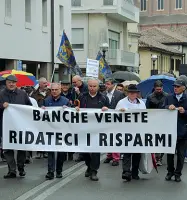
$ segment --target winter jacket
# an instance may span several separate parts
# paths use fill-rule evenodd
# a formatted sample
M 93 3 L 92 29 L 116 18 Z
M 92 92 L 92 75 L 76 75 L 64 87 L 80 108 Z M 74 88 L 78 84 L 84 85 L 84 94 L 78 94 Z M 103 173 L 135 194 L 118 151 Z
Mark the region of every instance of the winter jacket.
M 183 95 L 179 101 L 177 100 L 179 99 L 177 99 L 175 94 L 174 94 L 167 96 L 164 103 L 163 108 L 168 109 L 170 105 L 172 105 L 173 104 L 176 108 L 181 107 L 183 107 L 185 111 L 186 112 L 182 114 L 178 112 L 177 130 L 178 139 L 187 139 L 187 94 L 183 94 Z
M 99 92 L 97 94 L 98 108 L 101 109 L 103 107 L 108 107 L 110 106 L 108 97 Z M 89 94 L 88 92 L 86 93 L 80 94 L 79 98 L 80 104 L 80 108 L 87 108 L 87 103 Z

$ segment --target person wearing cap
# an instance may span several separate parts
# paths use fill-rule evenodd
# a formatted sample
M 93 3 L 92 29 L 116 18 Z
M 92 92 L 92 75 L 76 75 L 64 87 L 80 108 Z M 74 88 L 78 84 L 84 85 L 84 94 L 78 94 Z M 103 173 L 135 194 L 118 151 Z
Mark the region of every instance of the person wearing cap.
M 123 92 L 116 90 L 116 85 L 115 87 L 114 79 L 110 78 L 109 78 L 105 80 L 105 83 L 106 91 L 102 93 L 107 96 L 109 100 L 109 108 L 111 109 L 115 109 L 118 102 L 125 97 Z M 109 153 L 108 152 L 107 157 L 104 161 L 104 163 L 110 163 L 112 160 L 112 166 L 118 166 L 119 164 L 120 157 L 120 153 Z
M 131 181 L 131 179 L 139 180 L 139 165 L 141 157 L 141 154 L 139 153 L 124 153 L 123 155 L 122 166 L 123 170 L 122 175 L 122 179 L 126 180 L 127 181 Z M 140 92 L 135 84 L 131 84 L 128 86 L 127 93 L 127 97 L 119 101 L 116 107 L 116 110 L 123 112 L 127 110 L 138 109 L 146 109 L 145 103 L 140 99 L 138 98 L 139 92 Z
M 72 101 L 72 97 L 70 89 L 70 82 L 68 81 L 61 81 L 61 96 L 63 96 L 71 101 Z
M 166 97 L 168 94 L 163 91 L 163 83 L 159 80 L 157 80 L 154 84 L 154 89 L 153 93 L 148 96 L 146 101 L 146 105 L 147 109 L 162 109 L 163 104 L 166 98 Z M 165 154 L 156 154 L 156 158 L 157 166 L 162 166 L 162 159 L 164 155 Z
M 6 78 L 6 88 L 1 91 L 0 92 L 0 114 L 1 134 L 2 132 L 2 123 L 3 111 L 11 104 L 27 105 L 32 106 L 31 102 L 28 96 L 25 91 L 18 89 L 16 85 L 17 81 L 17 79 L 15 76 L 11 75 Z M 7 150 L 3 152 L 8 165 L 8 174 L 3 177 L 6 179 L 11 178 L 15 178 L 16 176 L 16 163 L 14 157 L 14 150 Z M 17 154 L 17 165 L 19 173 L 20 176 L 23 177 L 26 175 L 24 168 L 24 166 L 26 158 L 26 151 L 18 151 Z
M 185 153 L 185 151 L 187 147 L 187 94 L 185 94 L 186 85 L 184 81 L 182 80 L 176 80 L 173 85 L 174 87 L 174 94 L 168 95 L 165 100 L 163 107 L 163 108 L 171 110 L 178 110 L 177 129 L 177 142 L 176 146 L 177 154 L 177 160 L 176 169 L 174 166 L 174 154 L 168 154 L 167 157 L 167 168 L 168 172 L 165 178 L 166 182 L 171 180 L 174 175 L 175 177 L 175 181 L 180 183 L 181 179 L 182 171 L 184 163 Z

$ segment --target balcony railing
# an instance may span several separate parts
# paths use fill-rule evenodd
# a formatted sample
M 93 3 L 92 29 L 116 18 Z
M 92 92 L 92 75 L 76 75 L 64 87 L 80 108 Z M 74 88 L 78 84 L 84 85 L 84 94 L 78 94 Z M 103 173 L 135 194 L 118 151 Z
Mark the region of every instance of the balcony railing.
M 109 49 L 107 53 L 106 51 L 106 58 L 107 62 L 111 65 L 120 65 L 124 66 L 139 67 L 139 54 L 137 53 L 130 52 L 122 50 L 116 49 Z M 89 51 L 89 58 L 95 59 L 97 55 L 98 51 L 99 50 L 95 50 L 91 49 Z
M 109 64 L 116 65 L 114 64 L 118 65 L 131 66 L 138 67 L 139 65 L 139 54 L 137 53 L 130 52 L 121 50 L 111 49 L 108 52 L 108 61 L 111 63 Z

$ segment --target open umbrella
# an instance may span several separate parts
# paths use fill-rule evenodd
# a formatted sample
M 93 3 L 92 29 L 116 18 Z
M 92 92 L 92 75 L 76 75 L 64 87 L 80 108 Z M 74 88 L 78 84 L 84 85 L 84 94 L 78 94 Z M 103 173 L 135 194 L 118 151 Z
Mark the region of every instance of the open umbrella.
M 18 80 L 17 85 L 18 87 L 31 86 L 37 85 L 36 84 L 37 82 L 35 77 L 32 73 L 28 73 L 23 71 L 11 70 L 7 70 L 5 71 L 1 71 L 0 74 L 1 77 L 5 78 L 10 75 L 15 75 Z
M 126 71 L 116 71 L 118 72 L 114 72 L 112 75 L 112 78 L 120 82 L 127 81 L 135 81 L 139 82 L 141 81 L 140 79 L 135 73 Z
M 167 93 L 173 93 L 173 84 L 176 79 L 173 77 L 171 77 L 163 75 L 154 75 L 149 78 L 139 83 L 137 86 L 141 93 L 142 98 L 146 99 L 148 95 L 151 94 L 154 87 L 154 85 L 155 81 L 159 80 L 162 81 L 163 85 L 163 90 Z

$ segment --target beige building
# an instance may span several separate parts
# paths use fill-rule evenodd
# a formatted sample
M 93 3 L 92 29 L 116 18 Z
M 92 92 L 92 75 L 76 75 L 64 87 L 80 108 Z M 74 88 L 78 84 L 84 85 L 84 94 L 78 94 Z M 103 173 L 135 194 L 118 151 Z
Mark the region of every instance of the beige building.
M 149 28 L 155 26 L 170 29 L 175 29 L 181 26 L 187 26 L 187 0 L 134 0 L 135 5 L 140 8 L 140 28 L 141 30 Z
M 140 76 L 142 80 L 147 78 L 154 74 L 168 73 L 172 73 L 177 76 L 179 75 L 179 68 L 180 64 L 184 64 L 186 59 L 185 56 L 187 54 L 183 53 L 187 50 L 185 42 L 186 38 L 165 29 L 160 29 L 155 27 L 141 32 L 141 36 L 139 40 L 139 44 L 140 64 Z M 152 57 L 153 55 L 157 55 L 157 60 L 153 63 Z
M 137 25 L 139 21 L 139 9 L 134 5 L 133 0 L 96 0 L 94 1 L 90 0 L 72 0 L 72 46 L 78 63 L 84 74 L 86 70 L 86 62 L 87 58 L 96 59 L 99 50 L 103 51 L 102 45 L 107 44 L 108 46 L 106 53 L 106 59 L 110 66 L 113 72 L 118 71 L 133 71 L 137 72 L 139 67 L 138 40 L 137 41 L 138 30 Z

